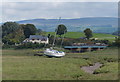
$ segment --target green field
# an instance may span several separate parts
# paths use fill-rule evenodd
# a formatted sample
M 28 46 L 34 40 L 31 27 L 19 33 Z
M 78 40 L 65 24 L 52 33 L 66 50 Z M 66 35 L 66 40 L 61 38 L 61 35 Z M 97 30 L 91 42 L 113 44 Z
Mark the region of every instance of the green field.
M 111 41 L 115 40 L 116 35 L 115 37 L 115 35 L 107 34 L 97 33 L 93 33 L 93 37 L 92 38 L 104 39 L 102 40 L 106 39 Z M 80 32 L 67 32 L 65 35 L 65 37 L 74 38 L 76 38 L 85 37 L 84 33 Z M 51 34 L 51 35 L 55 35 L 55 33 L 53 32 L 47 32 L 46 35 Z
M 2 71 L 3 75 L 2 76 L 3 80 L 114 80 L 118 79 L 118 61 L 117 63 L 118 57 L 118 49 L 116 48 L 111 48 L 107 49 L 98 51 L 82 53 L 66 53 L 68 54 L 64 57 L 60 58 L 49 58 L 45 56 L 33 56 L 34 53 L 36 53 L 35 50 L 30 49 L 22 50 L 3 50 L 3 56 L 2 60 L 3 64 L 2 69 L 4 70 Z M 98 73 L 99 74 L 91 74 L 87 73 L 80 69 L 81 66 L 88 66 L 93 64 L 96 62 L 104 63 L 103 64 L 104 66 L 94 71 Z

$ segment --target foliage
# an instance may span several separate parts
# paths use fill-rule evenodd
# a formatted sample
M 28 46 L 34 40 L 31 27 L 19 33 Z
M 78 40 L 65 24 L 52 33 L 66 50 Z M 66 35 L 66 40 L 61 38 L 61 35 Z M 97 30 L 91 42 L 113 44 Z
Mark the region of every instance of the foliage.
M 45 47 L 45 44 L 41 43 L 42 44 L 36 43 L 24 43 L 24 44 L 17 46 L 16 45 L 16 49 L 26 49 L 30 48 L 34 49 L 37 48 L 41 48 Z
M 2 49 L 8 49 L 13 48 L 14 50 L 15 46 L 14 45 L 4 44 L 2 45 Z
M 95 70 L 94 74 L 109 73 L 114 72 L 118 72 L 118 68 L 114 68 L 119 66 L 117 65 L 119 64 L 112 62 L 108 63 L 106 63 L 103 67 L 96 70 Z
M 72 45 L 72 41 L 63 39 L 63 41 L 62 46 L 67 46 Z M 60 46 L 61 45 L 62 39 L 57 37 L 56 37 L 55 41 L 55 45 L 58 46 Z M 49 44 L 53 45 L 51 44 L 53 44 L 54 36 L 53 35 L 49 35 Z
M 92 34 L 92 30 L 89 29 L 91 28 L 88 28 L 84 30 L 85 35 L 87 39 L 91 38 L 93 35 Z
M 1 27 L 2 27 L 3 34 L 2 32 L 3 38 L 2 40 L 4 44 L 6 44 L 13 45 L 17 43 L 17 44 L 21 43 L 24 39 L 30 37 L 28 36 L 36 34 L 37 30 L 35 26 L 32 24 L 28 24 L 24 25 L 24 24 L 19 25 L 18 23 L 14 22 L 8 22 L 4 23 Z
M 113 42 L 112 46 L 115 46 L 120 47 L 120 37 L 117 38 L 116 36 L 115 41 L 116 42 Z
M 50 36 L 49 37 L 49 44 L 53 44 L 54 36 L 52 35 Z
M 66 33 L 67 31 L 67 27 L 65 25 L 61 24 L 59 25 L 58 26 L 56 30 L 55 30 L 57 35 L 61 35 L 60 36 Z
M 11 33 L 16 31 L 19 27 L 19 24 L 15 22 L 6 22 L 1 26 L 2 28 L 2 37 L 3 37 Z
M 20 27 L 15 31 L 14 32 L 7 34 L 9 35 L 4 36 L 2 40 L 4 44 L 8 44 L 12 45 L 16 43 L 18 44 L 22 42 L 25 38 L 23 31 L 21 27 Z
M 30 35 L 35 35 L 37 31 L 36 27 L 32 24 L 27 24 L 25 25 L 21 25 L 22 28 L 24 32 L 25 38 L 29 38 Z
M 110 43 L 109 40 L 93 40 L 93 39 L 91 40 L 95 43 L 100 43 L 109 44 Z
M 50 36 L 52 35 L 48 34 L 48 38 L 52 37 Z
M 61 44 L 62 39 L 57 39 L 55 43 L 55 45 L 59 46 L 69 46 L 72 45 L 72 42 L 67 40 L 63 40 L 63 41 L 62 45 Z

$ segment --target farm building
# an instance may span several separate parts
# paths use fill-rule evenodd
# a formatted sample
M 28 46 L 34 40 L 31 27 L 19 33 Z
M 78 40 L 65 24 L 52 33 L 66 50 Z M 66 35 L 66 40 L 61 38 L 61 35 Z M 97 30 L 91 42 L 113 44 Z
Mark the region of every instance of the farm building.
M 23 42 L 24 43 L 30 42 L 35 43 L 40 43 L 38 44 L 43 43 L 48 44 L 49 42 L 49 41 L 48 37 L 39 35 L 30 35 L 30 37 L 25 39 Z

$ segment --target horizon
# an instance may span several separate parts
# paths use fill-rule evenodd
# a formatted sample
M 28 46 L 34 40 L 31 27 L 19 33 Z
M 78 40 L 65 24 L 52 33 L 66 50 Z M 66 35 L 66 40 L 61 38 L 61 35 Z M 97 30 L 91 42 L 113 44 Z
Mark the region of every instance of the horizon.
M 33 18 L 31 19 L 25 19 L 21 20 L 11 21 L 0 22 L 0 23 L 11 22 L 17 22 L 21 21 L 34 20 L 38 20 L 36 19 L 40 20 L 38 19 L 49 20 L 54 20 L 55 19 L 56 20 L 60 18 L 55 18 L 57 19 L 53 18 Z M 65 20 L 76 19 L 91 18 L 119 18 L 117 17 L 83 17 L 79 18 L 61 18 L 61 20 Z

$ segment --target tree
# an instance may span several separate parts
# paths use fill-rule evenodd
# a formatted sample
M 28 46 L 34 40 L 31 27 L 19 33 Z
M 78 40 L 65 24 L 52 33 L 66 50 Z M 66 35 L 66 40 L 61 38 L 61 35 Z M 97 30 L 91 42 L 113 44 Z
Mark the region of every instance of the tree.
M 52 37 L 50 36 L 52 35 L 48 34 L 48 38 Z
M 49 44 L 52 44 L 54 39 L 54 35 L 51 35 L 49 38 Z
M 4 23 L 1 27 L 2 27 L 2 41 L 4 44 L 8 44 L 12 45 L 16 43 L 21 43 L 22 42 L 24 38 L 24 34 L 23 31 L 18 23 L 14 22 L 8 22 Z
M 116 37 L 115 40 L 114 46 L 120 47 L 120 37 Z
M 1 27 L 2 27 L 2 37 L 3 37 L 15 31 L 20 27 L 18 23 L 14 22 L 8 22 L 4 23 Z
M 24 30 L 20 27 L 15 31 L 14 32 L 7 34 L 9 35 L 4 36 L 2 40 L 4 44 L 8 44 L 12 45 L 16 43 L 21 43 L 25 38 L 23 31 Z
M 61 38 L 61 35 L 65 34 L 67 31 L 67 27 L 65 25 L 61 24 L 59 25 L 58 26 L 56 30 L 55 30 L 57 35 L 60 35 Z
M 21 25 L 22 29 L 24 30 L 24 34 L 26 38 L 29 38 L 30 35 L 35 35 L 37 31 L 36 27 L 32 24 L 28 24 L 24 25 Z
M 84 30 L 85 35 L 87 39 L 91 38 L 93 35 L 92 34 L 92 30 L 89 29 L 91 28 L 88 28 Z

